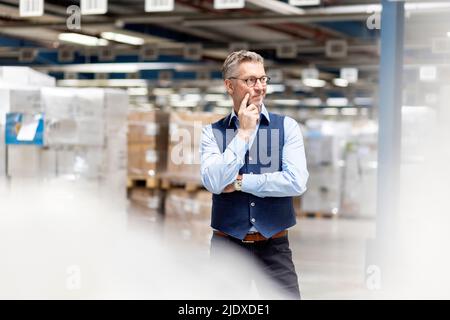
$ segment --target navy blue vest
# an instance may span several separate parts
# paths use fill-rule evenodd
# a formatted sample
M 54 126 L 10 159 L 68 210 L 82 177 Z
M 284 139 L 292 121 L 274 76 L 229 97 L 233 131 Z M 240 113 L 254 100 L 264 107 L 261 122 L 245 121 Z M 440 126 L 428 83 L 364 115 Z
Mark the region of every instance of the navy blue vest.
M 251 227 L 255 226 L 258 231 L 267 238 L 296 224 L 296 220 L 292 197 L 258 197 L 246 192 L 235 191 L 231 193 L 213 194 L 211 227 L 239 239 L 243 239 Z M 284 116 L 269 113 L 270 122 L 262 116 L 255 140 L 250 150 L 246 153 L 244 166 L 239 170 L 239 174 L 255 174 L 282 171 L 282 151 L 284 143 Z M 237 132 L 234 121 L 230 121 L 231 114 L 212 125 L 214 135 L 222 154 Z M 272 139 L 278 139 L 278 143 L 272 143 Z

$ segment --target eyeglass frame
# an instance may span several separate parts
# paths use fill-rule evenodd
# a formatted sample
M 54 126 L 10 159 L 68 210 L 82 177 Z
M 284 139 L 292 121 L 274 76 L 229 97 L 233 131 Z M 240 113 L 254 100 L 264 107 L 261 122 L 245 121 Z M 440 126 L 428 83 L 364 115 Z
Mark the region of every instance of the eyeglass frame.
M 266 75 L 259 78 L 254 77 L 250 77 L 246 79 L 236 78 L 238 77 L 230 77 L 226 79 L 234 79 L 244 81 L 248 87 L 253 87 L 257 84 L 258 80 L 263 85 L 267 85 L 269 82 L 271 78 L 268 76 Z M 247 81 L 251 79 L 252 78 L 256 79 L 254 84 L 250 86 Z M 263 82 L 262 82 L 261 78 L 267 78 L 264 84 Z

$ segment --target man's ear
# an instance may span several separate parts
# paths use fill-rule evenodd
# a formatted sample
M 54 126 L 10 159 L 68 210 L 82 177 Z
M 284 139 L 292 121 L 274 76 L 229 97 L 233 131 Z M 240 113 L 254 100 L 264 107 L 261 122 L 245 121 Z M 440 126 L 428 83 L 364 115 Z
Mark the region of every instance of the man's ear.
M 228 94 L 232 95 L 234 91 L 233 84 L 231 80 L 227 79 L 225 81 L 225 86 L 228 93 Z

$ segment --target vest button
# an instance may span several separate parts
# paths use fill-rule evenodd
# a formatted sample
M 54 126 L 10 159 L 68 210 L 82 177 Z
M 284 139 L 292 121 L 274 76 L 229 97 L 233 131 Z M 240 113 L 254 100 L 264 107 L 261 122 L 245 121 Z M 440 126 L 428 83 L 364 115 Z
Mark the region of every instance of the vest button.
M 252 201 L 251 206 L 254 207 L 255 205 L 254 201 L 253 203 Z
M 251 221 L 252 222 L 254 223 L 256 220 L 255 218 L 252 218 Z

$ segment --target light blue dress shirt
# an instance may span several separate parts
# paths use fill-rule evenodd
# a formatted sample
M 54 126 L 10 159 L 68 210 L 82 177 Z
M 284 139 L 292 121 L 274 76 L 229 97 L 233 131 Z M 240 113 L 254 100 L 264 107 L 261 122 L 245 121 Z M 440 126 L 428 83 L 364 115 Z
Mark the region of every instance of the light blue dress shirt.
M 284 122 L 284 146 L 282 152 L 282 171 L 270 173 L 254 174 L 242 174 L 242 191 L 252 194 L 259 197 L 277 197 L 298 196 L 302 194 L 306 191 L 306 185 L 309 175 L 307 170 L 304 147 L 303 138 L 299 125 L 295 120 L 285 115 Z M 247 143 L 237 135 L 231 141 L 223 153 L 220 150 L 213 133 L 212 126 L 208 125 L 203 128 L 200 150 L 201 160 L 201 176 L 202 182 L 206 189 L 215 194 L 220 194 L 226 186 L 234 182 L 236 179 L 240 169 L 245 164 L 245 154 L 251 147 L 255 139 L 260 122 Z M 260 117 L 264 117 L 270 122 L 269 113 L 263 104 Z M 230 121 L 237 116 L 233 109 Z M 239 128 L 239 120 L 236 119 L 237 128 Z M 253 227 L 250 231 L 254 231 Z

